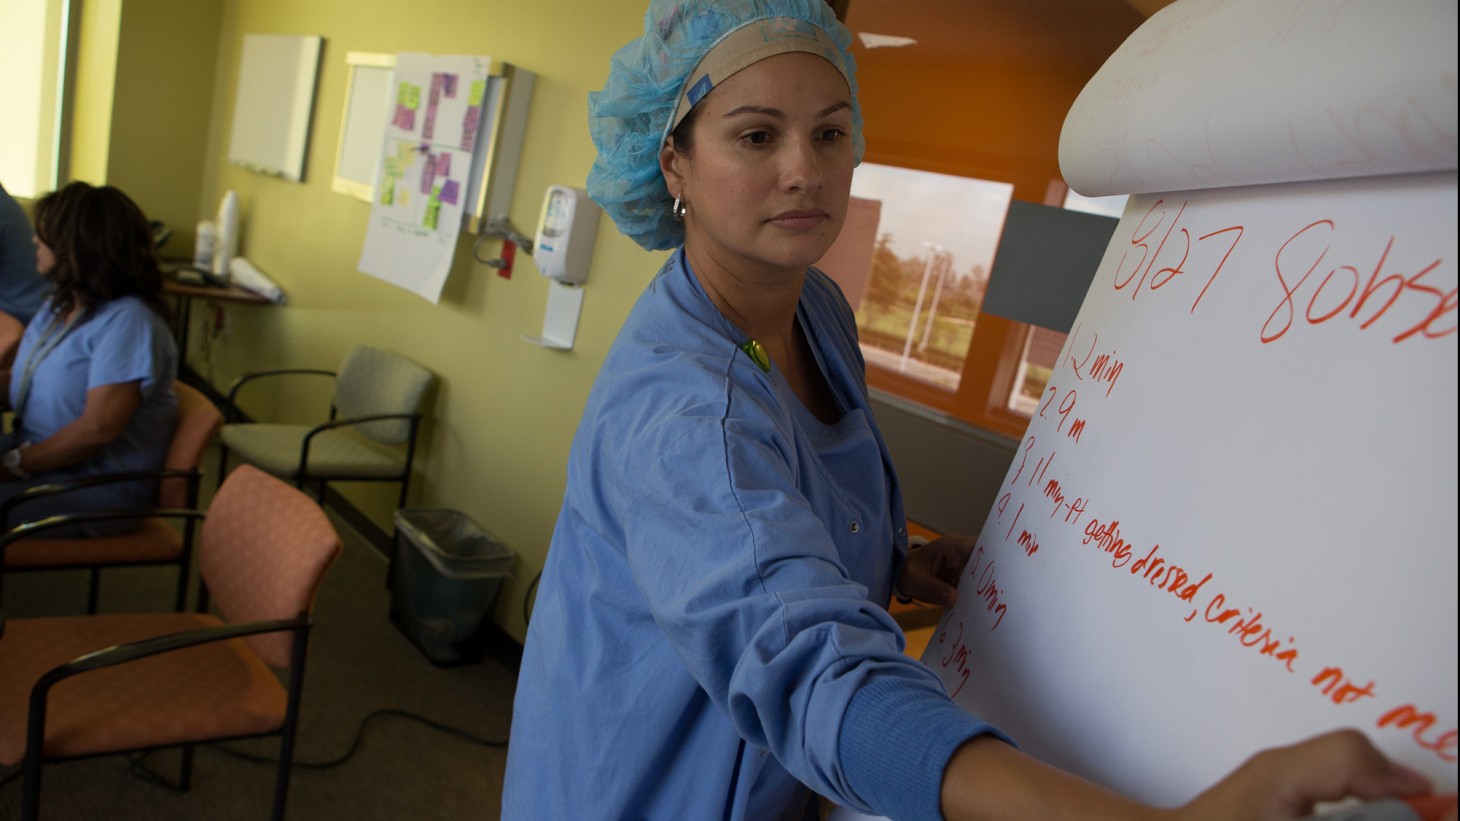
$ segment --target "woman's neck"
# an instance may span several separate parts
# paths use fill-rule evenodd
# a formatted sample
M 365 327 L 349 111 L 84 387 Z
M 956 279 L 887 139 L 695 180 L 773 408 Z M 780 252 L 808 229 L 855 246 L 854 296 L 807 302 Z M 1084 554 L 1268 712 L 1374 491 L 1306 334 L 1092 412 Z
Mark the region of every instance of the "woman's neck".
M 829 387 L 816 362 L 810 340 L 797 320 L 797 310 L 806 276 L 806 269 L 782 271 L 769 270 L 737 271 L 716 264 L 714 259 L 692 253 L 686 247 L 686 257 L 692 271 L 717 310 L 751 340 L 757 342 L 809 411 L 824 422 L 832 424 L 840 415 Z
M 795 317 L 805 277 L 804 269 L 792 271 L 758 270 L 732 267 L 722 264 L 708 254 L 697 253 L 687 246 L 685 253 L 691 270 L 717 310 L 749 338 L 757 340 L 769 348 L 777 344 L 788 344 L 793 332 Z

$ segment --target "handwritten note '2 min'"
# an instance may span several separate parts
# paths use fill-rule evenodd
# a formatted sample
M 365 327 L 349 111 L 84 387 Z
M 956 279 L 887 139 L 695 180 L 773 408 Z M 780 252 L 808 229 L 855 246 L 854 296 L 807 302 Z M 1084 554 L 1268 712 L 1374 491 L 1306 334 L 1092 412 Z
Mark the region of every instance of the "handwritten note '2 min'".
M 1165 803 L 1183 802 L 1257 750 L 1345 725 L 1362 728 L 1389 753 L 1454 789 L 1457 752 L 1457 423 L 1456 174 L 1448 172 L 1134 196 L 1116 232 L 966 570 L 958 607 L 944 618 L 924 657 L 962 704 L 1001 725 L 1034 754 L 1131 795 Z

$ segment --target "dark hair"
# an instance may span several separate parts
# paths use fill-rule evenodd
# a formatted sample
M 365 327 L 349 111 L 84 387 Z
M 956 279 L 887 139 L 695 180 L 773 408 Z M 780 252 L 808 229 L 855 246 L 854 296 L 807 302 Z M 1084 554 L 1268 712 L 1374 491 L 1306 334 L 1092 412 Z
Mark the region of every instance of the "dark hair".
M 671 131 L 670 136 L 674 150 L 678 153 L 687 156 L 691 153 L 693 146 L 692 134 L 695 124 L 699 118 L 700 108 L 696 105 L 688 111 L 677 126 Z
M 35 234 L 51 251 L 56 261 L 45 275 L 53 284 L 52 310 L 61 315 L 78 307 L 84 312 L 104 302 L 130 295 L 140 296 L 156 313 L 167 315 L 161 295 L 162 277 L 149 224 L 142 210 L 123 191 L 111 186 L 95 187 L 84 182 L 73 182 L 37 201 L 34 211 Z

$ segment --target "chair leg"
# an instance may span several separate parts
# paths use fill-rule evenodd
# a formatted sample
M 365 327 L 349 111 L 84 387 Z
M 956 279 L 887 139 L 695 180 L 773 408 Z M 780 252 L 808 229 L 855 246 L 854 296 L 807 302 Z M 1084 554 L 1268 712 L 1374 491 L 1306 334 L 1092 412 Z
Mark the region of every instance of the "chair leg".
M 286 739 L 281 747 L 272 813 L 273 821 L 283 821 L 287 803 L 287 796 L 292 766 L 292 739 Z
M 179 790 L 187 792 L 190 788 L 193 765 L 194 745 L 189 744 L 182 747 L 179 780 Z
M 90 581 L 88 595 L 87 611 L 88 615 L 94 615 L 97 613 L 99 597 L 100 568 L 92 567 L 90 573 Z
M 186 603 L 188 579 L 188 573 L 189 569 L 187 564 L 180 564 L 178 570 L 178 581 L 174 612 L 181 613 L 185 611 L 186 607 Z
M 307 652 L 309 633 L 302 631 L 295 634 L 289 669 L 288 696 L 289 704 L 281 731 L 280 747 L 272 818 L 276 821 L 283 821 L 285 812 L 302 696 L 303 670 Z
M 24 777 L 21 821 L 37 821 L 39 814 L 40 784 L 42 772 L 40 753 L 27 750 L 26 757 L 24 761 Z
M 219 448 L 217 487 L 221 486 L 227 474 L 228 448 L 220 443 Z

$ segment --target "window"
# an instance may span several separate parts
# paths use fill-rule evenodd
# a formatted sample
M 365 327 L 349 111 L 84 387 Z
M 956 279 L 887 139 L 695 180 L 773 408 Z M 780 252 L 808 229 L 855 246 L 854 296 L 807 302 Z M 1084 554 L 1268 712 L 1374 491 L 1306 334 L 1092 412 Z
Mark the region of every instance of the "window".
M 851 206 L 841 236 L 818 266 L 838 280 L 856 314 L 869 385 L 1011 437 L 1022 436 L 1030 412 L 1012 397 L 1033 388 L 1036 399 L 1043 387 L 1018 388 L 1020 378 L 1036 378 L 1039 372 L 1022 364 L 1029 347 L 1029 326 L 979 312 L 1013 189 L 1009 184 L 864 162 L 854 172 Z
M 855 173 L 852 187 L 853 203 L 836 250 L 822 264 L 837 277 L 856 311 L 864 356 L 877 367 L 949 391 L 957 391 L 1012 189 L 1011 185 L 864 162 Z
M 851 205 L 842 235 L 818 266 L 837 278 L 856 314 L 869 385 L 924 405 L 976 425 L 1015 438 L 1022 436 L 1065 340 L 1065 334 L 980 312 L 1013 190 L 1010 184 L 864 162 L 854 173 Z M 1073 209 L 1118 216 L 1125 198 L 1087 199 L 1065 192 L 1062 184 L 1057 187 Z
M 65 66 L 63 45 L 68 39 L 72 5 L 64 0 L 5 0 L 0 6 L 0 75 L 7 78 L 6 93 L 0 96 L 0 122 L 7 124 L 0 132 L 0 180 L 11 194 L 18 197 L 32 198 L 55 187 L 60 174 L 61 92 Z
M 1066 334 L 1034 326 L 1025 326 L 1023 347 L 1013 388 L 1007 399 L 1007 409 L 1026 417 L 1031 415 L 1043 393 L 1047 381 L 1066 339 Z M 1085 197 L 1072 190 L 1065 189 L 1062 206 L 1067 209 L 1120 219 L 1129 196 Z

